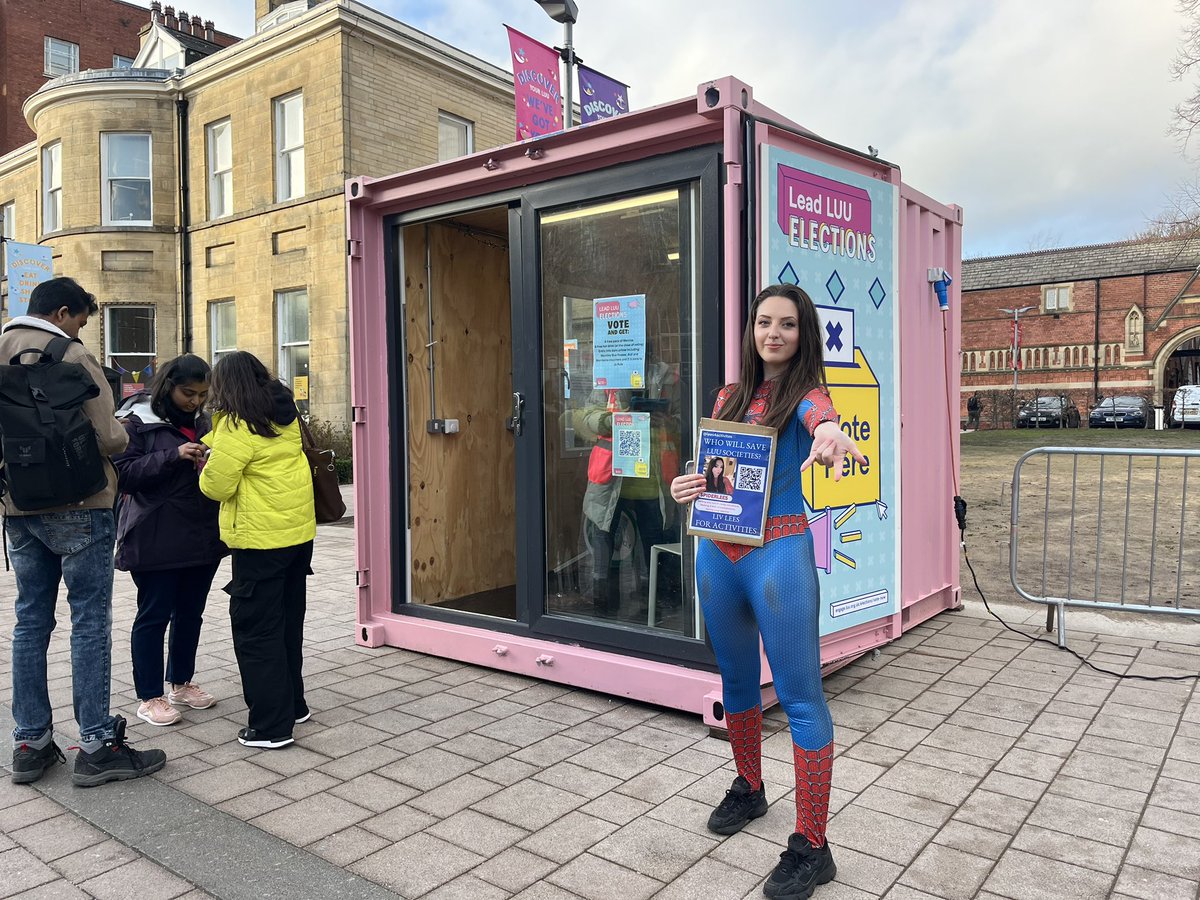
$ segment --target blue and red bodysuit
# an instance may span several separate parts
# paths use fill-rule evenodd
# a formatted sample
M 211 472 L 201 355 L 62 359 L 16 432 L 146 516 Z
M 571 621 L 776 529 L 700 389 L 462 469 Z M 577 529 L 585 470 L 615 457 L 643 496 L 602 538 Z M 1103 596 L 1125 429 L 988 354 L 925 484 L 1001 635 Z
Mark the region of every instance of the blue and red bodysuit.
M 721 674 L 726 720 L 738 772 L 756 790 L 761 783 L 761 700 L 759 636 L 767 656 L 780 704 L 788 716 L 794 748 L 798 832 L 805 835 L 813 847 L 824 844 L 833 754 L 833 725 L 823 693 L 820 674 L 819 621 L 820 596 L 812 539 L 807 525 L 800 467 L 811 451 L 813 431 L 823 422 L 839 420 L 828 393 L 821 388 L 808 392 L 778 438 L 764 546 L 755 548 L 702 538 L 696 560 L 698 592 L 708 631 Z M 744 421 L 755 424 L 765 416 L 775 382 L 766 380 L 756 390 Z M 730 384 L 720 391 L 712 414 L 716 417 L 735 387 Z

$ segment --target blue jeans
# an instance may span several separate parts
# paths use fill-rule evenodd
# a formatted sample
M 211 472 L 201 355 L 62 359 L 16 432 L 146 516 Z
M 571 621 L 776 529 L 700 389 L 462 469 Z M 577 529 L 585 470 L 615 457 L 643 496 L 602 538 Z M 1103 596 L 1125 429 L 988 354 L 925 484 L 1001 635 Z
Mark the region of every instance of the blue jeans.
M 149 571 L 130 571 L 137 588 L 137 612 L 131 631 L 131 648 L 135 688 L 138 699 L 143 701 L 162 696 L 164 692 L 164 636 L 169 632 L 165 677 L 171 684 L 182 684 L 194 679 L 196 658 L 207 598 L 219 564 L 215 563 L 184 568 Z
M 5 526 L 7 544 L 17 583 L 16 618 L 12 647 L 14 740 L 36 740 L 52 728 L 52 712 L 47 685 L 47 651 L 56 622 L 55 610 L 60 581 L 65 582 L 72 623 L 71 646 L 74 711 L 82 742 L 113 738 L 116 722 L 110 714 L 111 612 L 115 526 L 111 509 L 84 509 L 75 511 L 8 517 Z

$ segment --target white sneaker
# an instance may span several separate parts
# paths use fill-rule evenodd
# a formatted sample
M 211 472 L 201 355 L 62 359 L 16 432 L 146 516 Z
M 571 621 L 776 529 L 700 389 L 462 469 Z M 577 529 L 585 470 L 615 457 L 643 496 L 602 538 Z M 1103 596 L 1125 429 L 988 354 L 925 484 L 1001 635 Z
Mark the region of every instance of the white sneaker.
M 137 717 L 155 726 L 168 726 L 179 722 L 182 718 L 180 712 L 172 707 L 164 695 L 141 702 L 137 711 Z
M 181 685 L 172 685 L 172 689 L 169 694 L 169 702 L 173 705 L 185 705 L 193 709 L 206 709 L 214 705 L 216 701 L 213 695 L 202 689 L 193 682 L 189 681 Z

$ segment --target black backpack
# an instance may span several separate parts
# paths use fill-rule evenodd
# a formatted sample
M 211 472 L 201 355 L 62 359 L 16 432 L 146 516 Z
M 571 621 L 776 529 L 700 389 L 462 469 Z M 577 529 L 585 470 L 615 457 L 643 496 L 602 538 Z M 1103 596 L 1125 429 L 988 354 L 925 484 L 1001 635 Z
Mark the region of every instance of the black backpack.
M 73 340 L 55 336 L 43 351 L 33 347 L 15 354 L 0 371 L 0 493 L 8 492 L 13 504 L 25 513 L 79 502 L 107 487 L 107 475 L 94 428 L 83 409 L 84 402 L 100 395 L 101 389 L 83 365 L 62 361 Z M 35 353 L 35 362 L 21 362 Z

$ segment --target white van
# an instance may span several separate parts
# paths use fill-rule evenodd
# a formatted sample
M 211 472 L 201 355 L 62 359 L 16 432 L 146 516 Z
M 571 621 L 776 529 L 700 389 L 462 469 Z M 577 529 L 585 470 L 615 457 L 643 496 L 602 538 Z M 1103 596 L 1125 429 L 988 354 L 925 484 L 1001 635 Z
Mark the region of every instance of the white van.
M 1184 385 L 1179 387 L 1175 393 L 1171 413 L 1171 425 L 1200 425 L 1200 385 Z

